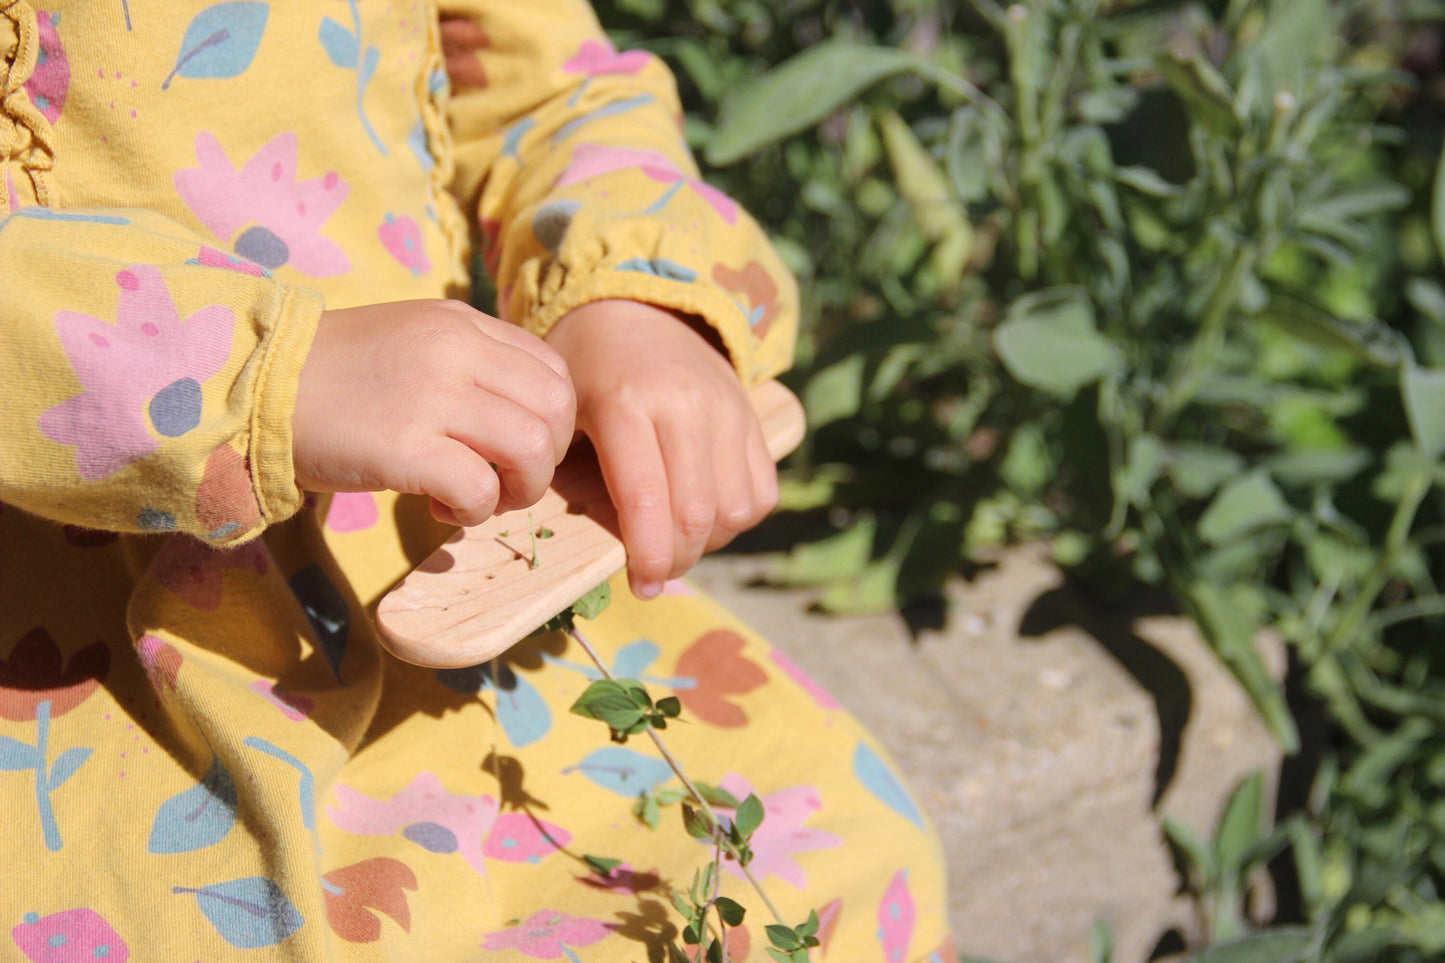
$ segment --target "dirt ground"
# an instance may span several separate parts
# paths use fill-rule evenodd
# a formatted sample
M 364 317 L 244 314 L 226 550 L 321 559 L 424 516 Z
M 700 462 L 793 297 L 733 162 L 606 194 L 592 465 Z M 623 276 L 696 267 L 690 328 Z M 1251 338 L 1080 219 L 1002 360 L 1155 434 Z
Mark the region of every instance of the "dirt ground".
M 719 555 L 704 559 L 691 580 L 760 630 L 864 721 L 887 744 L 940 831 L 951 869 L 950 914 L 962 953 L 1008 963 L 1057 963 L 1089 960 L 1089 934 L 1098 919 L 1106 920 L 1115 935 L 1115 963 L 1140 963 L 1179 946 L 1196 932 L 1193 908 L 1183 896 L 1157 818 L 1167 812 L 1208 836 L 1229 791 L 1251 770 L 1278 771 L 1279 752 L 1241 692 L 1186 620 L 1136 604 L 1127 611 L 1105 610 L 1070 588 L 1038 549 L 1027 546 L 1009 551 L 973 582 L 951 587 L 943 626 L 914 634 L 896 615 L 836 618 L 809 612 L 810 593 L 758 586 L 770 563 L 761 556 Z M 1267 654 L 1280 670 L 1284 652 L 1275 646 Z

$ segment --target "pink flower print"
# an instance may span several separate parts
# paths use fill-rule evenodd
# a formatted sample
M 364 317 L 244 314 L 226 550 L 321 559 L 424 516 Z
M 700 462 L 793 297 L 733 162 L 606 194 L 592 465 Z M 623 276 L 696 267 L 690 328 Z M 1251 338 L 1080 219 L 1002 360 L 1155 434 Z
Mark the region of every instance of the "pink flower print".
M 489 934 L 481 945 L 483 950 L 496 950 L 513 949 L 535 959 L 562 959 L 569 948 L 592 945 L 612 934 L 613 926 L 594 919 L 572 917 L 559 911 L 542 909 L 538 911 L 519 925 Z
M 231 308 L 219 304 L 202 308 L 183 323 L 158 268 L 138 266 L 115 275 L 120 291 L 116 324 L 73 311 L 59 311 L 54 319 L 58 335 L 83 388 L 83 393 L 43 412 L 39 428 L 54 442 L 76 446 L 76 465 L 82 479 L 103 479 L 160 447 L 156 436 L 179 437 L 199 425 L 202 413 L 202 384 L 221 370 L 230 355 L 235 317 Z
M 252 570 L 263 576 L 270 568 L 270 555 L 262 542 L 256 540 L 229 550 L 216 550 L 188 536 L 176 536 L 169 538 L 152 562 L 149 571 L 168 590 L 196 609 L 212 612 L 220 608 L 223 600 L 224 574 L 227 570 Z
M 6 173 L 5 171 L 8 211 L 13 213 L 21 209 L 23 205 L 16 190 L 11 171 L 7 168 Z
M 560 826 L 536 819 L 525 813 L 513 812 L 499 816 L 485 842 L 483 850 L 485 856 L 502 861 L 518 863 L 524 862 L 537 863 L 544 857 L 566 846 L 571 840 L 571 834 Z
M 277 685 L 265 679 L 256 679 L 251 685 L 251 689 L 262 696 L 279 710 L 289 720 L 298 722 L 306 719 L 315 706 L 314 700 L 304 695 L 284 691 Z
M 806 820 L 822 806 L 819 790 L 810 786 L 798 786 L 779 790 L 761 798 L 765 811 L 765 818 L 752 837 L 754 856 L 749 868 L 759 880 L 772 874 L 801 890 L 807 887 L 805 870 L 792 858 L 796 854 L 839 847 L 842 843 L 841 838 L 829 832 L 803 827 Z M 751 784 L 738 774 L 731 774 L 722 780 L 720 785 L 740 801 L 756 791 Z M 727 862 L 726 869 L 741 880 L 746 877 L 736 865 Z
M 39 46 L 35 67 L 24 86 L 32 102 L 52 125 L 56 123 L 65 105 L 71 78 L 70 64 L 57 30 L 59 15 L 39 10 L 36 15 Z
M 20 950 L 31 963 L 93 963 L 102 959 L 107 963 L 125 963 L 130 959 L 127 944 L 99 913 L 87 908 L 78 908 L 51 914 L 43 918 L 33 912 L 25 915 L 23 922 L 13 928 L 12 937 Z
M 379 519 L 378 507 L 374 495 L 369 492 L 339 492 L 334 495 L 326 519 L 326 527 L 337 532 L 349 532 L 365 530 L 373 526 Z
M 333 823 L 344 831 L 358 835 L 390 835 L 400 830 L 407 839 L 434 853 L 460 853 L 477 872 L 486 873 L 482 843 L 497 820 L 498 803 L 490 796 L 458 796 L 445 791 L 435 773 L 422 772 L 388 801 L 377 800 L 342 784 L 336 784 L 335 793 L 340 805 L 327 807 L 327 813 Z
M 214 136 L 204 131 L 198 134 L 195 146 L 199 166 L 178 171 L 174 179 L 178 194 L 207 228 L 232 246 L 236 253 L 265 268 L 275 269 L 287 264 L 308 277 L 330 277 L 350 271 L 350 260 L 339 246 L 318 232 L 348 195 L 349 187 L 334 170 L 314 180 L 297 182 L 298 139 L 293 132 L 282 133 L 263 146 L 238 172 Z
M 560 188 L 622 170 L 639 169 L 650 179 L 671 185 L 667 192 L 642 213 L 653 213 L 661 209 L 684 185 L 691 186 L 729 224 L 735 224 L 738 214 L 737 205 L 726 195 L 700 180 L 685 173 L 667 156 L 655 150 L 603 146 L 598 144 L 581 144 L 575 149 L 571 161 L 554 186 Z
M 878 938 L 883 947 L 886 963 L 903 963 L 912 939 L 916 917 L 916 906 L 908 886 L 907 870 L 900 870 L 893 878 L 880 903 L 878 911 Z
M 136 646 L 137 652 L 154 689 L 163 703 L 176 690 L 178 675 L 184 660 L 179 650 L 159 637 L 146 633 L 139 639 Z
M 389 212 L 378 229 L 378 235 L 383 245 L 395 260 L 415 276 L 431 271 L 432 265 L 424 250 L 422 234 L 417 222 L 409 216 L 397 217 Z
M 258 265 L 208 246 L 202 245 L 196 263 L 202 266 L 221 268 L 235 271 L 257 277 L 267 277 L 268 273 L 265 269 Z
M 607 40 L 589 39 L 583 43 L 576 54 L 563 65 L 564 72 L 573 74 L 582 73 L 591 76 L 602 74 L 636 74 L 644 68 L 651 58 L 646 51 L 634 50 L 621 53 Z

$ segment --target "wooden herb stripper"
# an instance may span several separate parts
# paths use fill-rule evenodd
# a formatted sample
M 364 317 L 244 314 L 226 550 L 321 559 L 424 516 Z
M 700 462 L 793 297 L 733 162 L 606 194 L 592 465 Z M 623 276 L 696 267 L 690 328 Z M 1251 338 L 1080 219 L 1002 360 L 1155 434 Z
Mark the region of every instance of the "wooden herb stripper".
M 462 667 L 483 663 L 520 641 L 625 566 L 626 554 L 618 532 L 616 511 L 609 499 L 591 447 L 577 445 L 556 471 L 551 487 L 532 508 L 494 516 L 480 525 L 461 529 L 384 597 L 377 606 L 376 621 L 383 644 L 403 661 L 431 667 Z M 750 396 L 771 455 L 778 461 L 800 444 L 806 427 L 799 399 L 779 383 L 771 380 L 753 389 Z

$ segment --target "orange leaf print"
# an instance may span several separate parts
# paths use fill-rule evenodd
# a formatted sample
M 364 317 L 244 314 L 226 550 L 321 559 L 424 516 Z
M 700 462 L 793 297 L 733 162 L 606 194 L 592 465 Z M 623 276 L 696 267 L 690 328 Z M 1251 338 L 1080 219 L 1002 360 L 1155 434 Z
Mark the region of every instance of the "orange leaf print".
M 697 680 L 694 689 L 676 689 L 676 695 L 687 710 L 704 721 L 720 727 L 736 728 L 747 725 L 747 715 L 741 707 L 729 700 L 727 696 L 744 694 L 760 687 L 767 681 L 767 676 L 760 667 L 742 655 L 745 642 L 742 636 L 730 629 L 715 629 L 703 635 L 681 655 L 674 674 Z
M 406 932 L 410 932 L 410 915 L 405 890 L 417 890 L 418 884 L 414 872 L 399 860 L 387 857 L 378 857 L 335 870 L 323 876 L 328 922 L 335 933 L 343 939 L 355 943 L 368 943 L 380 940 L 382 923 L 376 912 L 384 914 L 395 922 Z

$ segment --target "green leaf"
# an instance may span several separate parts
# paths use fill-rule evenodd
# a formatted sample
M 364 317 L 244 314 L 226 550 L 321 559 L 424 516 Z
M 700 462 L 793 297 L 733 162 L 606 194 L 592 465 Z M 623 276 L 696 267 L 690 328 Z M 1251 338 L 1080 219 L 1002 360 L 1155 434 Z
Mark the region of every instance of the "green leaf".
M 1182 494 L 1192 498 L 1203 498 L 1211 494 L 1222 484 L 1242 471 L 1245 463 L 1241 456 L 1229 450 L 1195 443 L 1181 442 L 1173 447 L 1169 454 L 1168 472 L 1170 479 Z
M 1112 928 L 1107 920 L 1100 918 L 1095 920 L 1090 934 L 1091 954 L 1092 963 L 1112 963 L 1114 948 L 1114 938 Z
M 610 873 L 624 862 L 620 859 L 600 857 L 591 855 L 584 855 L 583 858 L 585 863 L 596 872 L 605 877 L 610 875 Z
M 806 129 L 844 105 L 878 81 L 901 72 L 920 69 L 925 64 L 915 55 L 903 50 L 836 39 L 813 46 L 756 79 L 735 89 L 723 100 L 718 127 L 706 151 L 707 162 L 717 166 L 731 164 L 763 146 Z
M 1276 294 L 1271 297 L 1266 308 L 1257 318 L 1274 329 L 1308 344 L 1333 351 L 1340 351 L 1375 367 L 1394 368 L 1410 358 L 1411 352 L 1408 342 L 1390 326 L 1376 319 L 1344 320 L 1303 301 Z
M 1290 520 L 1293 513 L 1265 469 L 1258 468 L 1232 481 L 1219 493 L 1200 518 L 1197 532 L 1208 544 L 1219 545 L 1232 541 L 1258 528 Z
M 746 837 L 751 835 L 763 821 L 765 814 L 764 807 L 760 799 L 754 794 L 750 794 L 737 809 L 735 822 L 742 835 Z
M 680 715 L 681 709 L 681 700 L 674 696 L 668 696 L 658 701 L 656 705 L 656 711 L 666 718 L 676 718 Z
M 861 408 L 865 392 L 866 357 L 861 352 L 852 354 L 838 362 L 827 366 L 810 377 L 802 393 L 809 427 L 814 429 L 832 422 L 856 416 Z
M 1120 365 L 1120 356 L 1116 347 L 1096 330 L 1092 308 L 1082 295 L 1068 290 L 1054 290 L 1047 299 L 1036 296 L 1021 298 L 1010 308 L 1007 320 L 993 332 L 994 346 L 1008 371 L 1021 383 L 1065 399 L 1071 398 L 1080 388 L 1103 377 Z
M 1255 933 L 1236 940 L 1219 943 L 1190 958 L 1188 963 L 1301 963 L 1317 938 L 1311 931 L 1301 928 L 1280 927 Z
M 925 236 L 934 243 L 948 243 L 951 262 L 945 269 L 961 272 L 963 264 L 967 262 L 971 248 L 972 226 L 964 215 L 962 202 L 956 197 L 940 165 L 920 143 L 907 123 L 895 112 L 889 111 L 880 115 L 879 124 L 884 145 L 897 187 L 912 209 L 915 220 Z
M 1163 444 L 1157 436 L 1147 433 L 1134 436 L 1130 441 L 1124 467 L 1118 485 L 1121 497 L 1141 506 L 1147 501 L 1149 491 L 1162 472 L 1167 458 Z
M 1181 99 L 1190 115 L 1220 140 L 1234 142 L 1240 135 L 1240 119 L 1235 113 L 1234 96 L 1227 82 L 1198 52 L 1171 49 L 1158 53 L 1156 65 L 1170 87 Z
M 1242 779 L 1231 794 L 1219 819 L 1214 846 L 1221 877 L 1227 879 L 1235 877 L 1244 869 L 1244 856 L 1258 841 L 1263 831 L 1264 809 L 1264 780 L 1261 772 L 1254 771 Z
M 1419 450 L 1427 459 L 1437 459 L 1445 450 L 1445 368 L 1423 368 L 1411 366 L 1407 368 L 1401 380 L 1401 389 L 1412 435 Z
M 1282 688 L 1269 673 L 1256 647 L 1255 632 L 1257 627 L 1250 609 L 1216 583 L 1202 577 L 1175 587 L 1180 601 L 1193 617 L 1213 650 L 1229 668 L 1251 698 L 1266 724 L 1288 755 L 1299 749 L 1298 731 L 1283 694 Z
M 572 607 L 573 612 L 579 617 L 589 620 L 596 620 L 609 605 L 611 600 L 611 592 L 610 583 L 604 582 L 594 588 L 577 601 Z
M 694 783 L 700 795 L 711 805 L 729 808 L 738 808 L 739 802 L 734 795 L 722 788 L 702 781 L 695 781 Z
M 803 944 L 792 927 L 779 924 L 770 924 L 765 927 L 766 933 L 772 946 L 788 952 L 802 948 Z
M 643 714 L 633 699 L 632 690 L 618 681 L 602 679 L 592 682 L 569 709 L 573 714 L 602 721 L 614 729 L 625 730 L 637 723 Z
M 1139 166 L 1126 166 L 1118 168 L 1115 174 L 1117 180 L 1122 184 L 1145 195 L 1158 198 L 1166 198 L 1179 196 L 1184 192 L 1184 188 L 1169 182 L 1151 168 Z
M 684 802 L 682 808 L 682 815 L 684 827 L 688 835 L 698 839 L 707 840 L 712 838 L 716 827 L 712 819 L 705 810 L 695 808 Z
M 1165 814 L 1161 820 L 1161 826 L 1167 839 L 1183 858 L 1190 883 L 1197 888 L 1207 888 L 1216 876 L 1216 862 L 1209 848 L 1194 829 L 1171 815 Z
M 1338 485 L 1354 477 L 1375 459 L 1370 450 L 1360 446 L 1332 449 L 1314 449 L 1283 452 L 1265 459 L 1262 464 L 1276 480 L 1287 486 L 1300 487 L 1320 485 Z
M 815 943 L 811 942 L 809 938 L 814 937 L 817 933 L 821 925 L 820 920 L 815 910 L 810 910 L 809 918 L 806 921 L 795 928 L 795 933 L 810 945 L 818 945 Z
M 746 911 L 744 907 L 728 897 L 719 896 L 714 903 L 727 926 L 737 927 L 744 921 Z
M 868 564 L 873 554 L 876 531 L 876 522 L 872 515 L 863 515 L 842 531 L 819 541 L 799 543 L 793 547 L 774 575 L 774 579 L 781 584 L 803 586 L 824 584 L 857 576 Z

